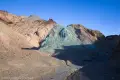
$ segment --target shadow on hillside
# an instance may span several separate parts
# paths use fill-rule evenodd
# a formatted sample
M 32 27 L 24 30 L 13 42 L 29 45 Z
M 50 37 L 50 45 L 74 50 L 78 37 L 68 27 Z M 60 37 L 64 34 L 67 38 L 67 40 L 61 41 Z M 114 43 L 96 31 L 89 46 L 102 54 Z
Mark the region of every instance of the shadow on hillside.
M 37 47 L 33 47 L 29 48 L 22 48 L 20 49 L 31 50 L 39 50 L 41 46 Z
M 116 77 L 115 72 L 112 67 L 109 66 L 111 66 L 109 62 L 107 61 L 103 62 L 94 62 L 88 65 L 87 65 L 80 69 L 76 71 L 67 77 L 67 80 L 120 80 L 120 77 L 119 79 L 115 77 L 115 75 Z
M 114 64 L 111 63 L 109 57 L 110 59 L 111 54 L 115 48 L 117 43 L 116 39 L 111 39 L 111 35 L 108 39 L 104 38 L 95 42 L 96 43 L 85 45 L 78 45 L 66 46 L 65 45 L 63 49 L 55 49 L 55 54 L 54 52 L 53 57 L 57 58 L 61 60 L 70 61 L 72 64 L 80 66 L 82 66 L 84 67 L 80 69 L 69 76 L 67 80 L 120 80 L 120 75 L 116 75 L 116 68 L 111 66 Z
M 110 38 L 101 37 L 101 38 L 92 44 L 79 45 L 63 46 L 63 49 L 55 49 L 55 53 L 51 56 L 57 58 L 61 60 L 64 60 L 65 62 L 69 61 L 73 64 L 80 66 L 82 66 L 86 65 L 91 62 L 96 62 L 100 61 L 99 62 L 108 60 L 111 55 L 111 54 L 114 49 L 116 45 L 117 44 L 113 42 L 114 38 L 112 39 L 110 35 Z
M 101 55 L 96 48 L 93 48 L 93 45 L 89 45 L 79 46 L 75 45 L 77 46 L 65 46 L 63 50 L 57 49 L 54 51 L 57 53 L 53 54 L 53 57 L 57 58 L 61 60 L 64 60 L 69 67 L 70 65 L 66 62 L 69 61 L 72 63 L 72 64 L 80 66 L 82 66 L 84 67 L 78 70 L 80 71 L 73 73 L 73 74 L 72 78 L 71 75 L 68 80 L 114 80 L 114 77 L 112 76 L 115 76 L 115 71 L 111 69 L 113 69 L 110 64 L 112 64 L 109 61 L 109 56 L 101 53 Z M 78 73 L 80 74 L 75 74 Z M 120 79 L 115 79 L 118 80 Z M 76 76 L 78 77 L 75 77 Z
M 55 53 L 51 56 L 57 58 L 61 60 L 64 60 L 65 62 L 69 61 L 73 64 L 80 66 L 82 66 L 86 64 L 95 60 L 97 60 L 97 58 L 98 54 L 94 54 L 97 52 L 97 48 L 96 50 L 93 45 L 76 45 L 72 46 L 64 46 L 64 48 L 62 49 L 55 49 Z
M 72 63 L 72 64 L 80 66 L 82 66 L 84 67 L 80 69 L 74 73 L 73 72 L 73 76 L 68 77 L 69 79 L 67 80 L 120 80 L 118 79 L 114 79 L 113 75 L 114 76 L 116 76 L 115 73 L 115 69 L 112 68 L 109 59 L 114 48 L 115 48 L 115 44 L 113 44 L 112 40 L 100 39 L 102 40 L 97 41 L 94 43 L 93 44 L 81 45 L 64 46 L 63 49 L 55 49 L 55 53 L 52 56 L 58 59 L 63 60 L 65 61 L 67 65 L 70 65 L 66 62 L 69 61 Z M 78 77 L 73 77 L 76 75 Z
M 112 51 L 114 48 L 114 46 L 112 46 L 116 44 L 114 44 L 110 44 L 113 43 L 113 39 L 109 38 L 112 40 L 107 40 L 104 38 L 100 40 L 99 40 L 92 44 L 82 45 L 75 45 L 67 46 L 63 46 L 63 49 L 55 49 L 55 53 L 51 56 L 56 58 L 58 59 L 63 60 L 65 61 L 67 65 L 70 65 L 66 62 L 69 61 L 72 63 L 72 64 L 80 66 L 83 66 L 83 68 L 82 68 L 77 71 L 73 73 L 74 76 L 71 75 L 67 78 L 72 78 L 70 79 L 67 80 L 115 80 L 114 77 L 113 77 L 115 72 L 114 71 L 110 66 L 109 57 L 110 56 Z M 22 49 L 33 50 L 40 50 L 38 49 L 42 46 L 38 47 L 26 48 L 22 48 Z M 74 78 L 72 77 L 76 76 L 76 78 Z

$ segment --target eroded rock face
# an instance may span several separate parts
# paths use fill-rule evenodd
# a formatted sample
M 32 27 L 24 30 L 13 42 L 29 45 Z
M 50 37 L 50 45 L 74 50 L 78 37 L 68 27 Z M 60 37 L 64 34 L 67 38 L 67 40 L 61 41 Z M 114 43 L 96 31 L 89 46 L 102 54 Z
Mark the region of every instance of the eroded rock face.
M 97 30 L 93 30 L 85 28 L 83 25 L 77 24 L 72 24 L 68 26 L 72 26 L 74 28 L 75 32 L 79 39 L 84 41 L 87 40 L 91 40 L 89 41 L 93 42 L 97 40 L 100 40 L 98 39 L 105 36 L 101 33 L 101 32 Z
M 11 14 L 5 11 L 0 11 L 0 17 L 1 21 L 2 21 L 8 25 L 14 30 L 19 32 L 21 34 L 25 36 L 28 41 L 32 44 L 32 46 L 38 47 L 40 42 L 48 35 L 49 31 L 53 28 L 56 23 L 57 22 L 55 22 L 51 19 L 50 19 L 47 21 L 43 20 L 36 16 L 31 15 L 31 16 L 28 17 L 18 16 Z
M 78 45 L 86 45 L 91 44 L 98 40 L 102 37 L 104 37 L 104 35 L 100 32 L 96 30 L 94 30 L 88 29 L 83 26 L 79 24 L 72 24 L 70 25 L 66 26 L 68 27 L 63 27 L 60 25 L 56 25 L 50 32 L 46 38 L 41 45 L 40 51 L 41 49 L 41 51 L 45 51 L 49 52 L 54 53 L 54 50 L 57 49 L 62 49 L 63 46 L 67 46 Z

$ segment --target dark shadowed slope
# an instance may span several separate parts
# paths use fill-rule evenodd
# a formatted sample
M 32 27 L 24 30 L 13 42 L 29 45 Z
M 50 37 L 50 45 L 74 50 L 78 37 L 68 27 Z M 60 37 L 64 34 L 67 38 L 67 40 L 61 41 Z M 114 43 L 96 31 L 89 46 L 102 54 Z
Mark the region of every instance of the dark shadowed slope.
M 94 56 L 94 58 L 88 61 L 84 66 L 84 67 L 76 71 L 69 76 L 68 76 L 67 80 L 119 80 L 120 78 L 120 68 L 119 64 L 120 60 L 119 57 L 120 59 L 119 52 L 120 54 L 119 50 L 119 46 L 120 36 L 115 35 L 113 36 L 109 36 L 107 37 L 103 40 L 96 43 L 94 44 L 101 43 L 99 46 L 100 50 L 101 50 L 105 51 L 103 53 L 103 55 L 100 51 L 94 54 L 94 55 L 96 54 L 97 56 Z M 78 62 L 82 62 L 81 61 L 80 57 L 79 55 L 79 59 L 76 60 L 80 60 L 80 61 L 76 61 Z M 104 47 L 109 47 L 108 48 L 108 51 L 104 49 L 106 48 Z M 82 53 L 77 51 L 78 55 L 79 54 Z M 86 62 L 86 60 L 82 60 L 84 62 Z M 106 46 L 105 45 L 107 43 L 109 44 Z M 102 45 L 103 47 L 100 46 Z M 102 44 L 103 42 L 104 44 Z

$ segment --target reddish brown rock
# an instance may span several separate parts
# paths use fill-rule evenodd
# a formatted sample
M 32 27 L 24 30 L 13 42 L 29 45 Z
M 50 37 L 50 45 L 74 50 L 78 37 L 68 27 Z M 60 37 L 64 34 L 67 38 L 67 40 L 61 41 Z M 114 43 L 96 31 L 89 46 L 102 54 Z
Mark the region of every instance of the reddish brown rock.
M 73 24 L 69 25 L 71 26 L 77 31 L 75 31 L 78 36 L 78 37 L 81 41 L 83 37 L 84 42 L 86 39 L 86 42 L 95 42 L 95 41 L 100 39 L 101 37 L 105 37 L 101 32 L 97 30 L 93 30 L 86 28 L 82 25 L 78 24 Z M 84 38 L 85 38 L 85 39 L 84 40 Z M 91 41 L 88 41 L 89 40 Z

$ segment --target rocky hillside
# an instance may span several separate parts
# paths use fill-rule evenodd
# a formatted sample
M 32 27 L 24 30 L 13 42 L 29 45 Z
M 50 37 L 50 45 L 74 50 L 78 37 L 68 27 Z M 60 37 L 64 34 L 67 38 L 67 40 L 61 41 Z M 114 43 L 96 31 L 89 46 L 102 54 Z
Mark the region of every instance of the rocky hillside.
M 16 23 L 7 23 L 7 21 L 3 20 L 1 21 L 0 22 L 0 80 L 18 80 L 16 79 L 25 80 L 49 80 L 55 78 L 53 79 L 57 80 L 58 77 L 61 80 L 63 80 L 68 74 L 67 70 L 66 72 L 67 67 L 64 63 L 63 61 L 60 61 L 56 59 L 51 57 L 44 53 L 42 53 L 36 50 L 27 50 L 22 48 L 26 48 L 31 47 L 31 45 L 29 41 L 27 40 L 25 35 L 19 32 L 19 28 L 18 30 L 14 30 L 18 28 L 18 26 L 11 26 L 15 24 Z M 62 70 L 58 70 L 61 69 L 61 68 L 63 67 L 63 69 Z M 60 76 L 65 75 L 62 77 Z M 28 27 L 30 26 L 25 26 Z M 31 27 L 30 29 L 32 30 Z M 4 15 L 3 17 L 5 17 Z M 22 26 L 21 28 L 23 28 Z M 60 71 L 62 72 L 59 72 Z
M 72 80 L 118 80 L 119 75 L 119 67 L 120 58 L 119 54 L 120 44 L 120 37 L 117 35 L 112 35 L 105 37 L 100 31 L 94 30 L 89 29 L 80 24 L 72 24 L 65 27 L 58 24 L 53 20 L 52 19 L 46 20 L 41 19 L 37 16 L 31 15 L 27 17 L 28 16 L 19 16 L 0 10 L 0 64 L 0 79 L 7 80 L 11 79 L 12 80 L 14 78 L 24 80 L 30 80 L 28 79 L 35 80 L 65 80 L 63 79 Z M 117 72 L 118 74 L 116 74 L 116 70 Z
M 68 27 L 64 27 L 60 25 L 56 25 L 50 32 L 41 45 L 41 46 L 40 50 L 43 51 L 53 53 L 55 52 L 55 49 L 63 49 L 64 46 L 80 45 L 86 45 L 91 44 L 100 39 L 104 37 L 104 35 L 100 32 L 96 30 L 94 30 L 88 29 L 83 26 L 79 24 L 72 24 L 70 25 L 66 26 Z
M 51 19 L 50 19 L 47 21 L 43 20 L 36 16 L 30 15 L 29 17 L 21 16 L 17 16 L 7 12 L 8 11 L 0 11 L 0 20 L 7 24 L 9 26 L 14 30 L 25 36 L 27 40 L 31 43 L 31 45 L 36 47 L 40 45 L 38 44 L 46 37 L 49 32 L 53 27 L 56 23 L 57 22 L 55 22 Z
M 94 62 L 92 61 L 88 64 L 82 68 L 78 70 L 73 73 L 72 73 L 65 79 L 68 80 L 120 80 L 120 53 L 119 55 L 120 51 L 120 36 L 118 35 L 112 35 L 105 37 L 104 40 L 103 40 L 98 43 L 105 43 L 101 45 L 106 47 L 109 47 L 104 49 L 104 47 L 103 48 L 104 50 L 102 51 L 100 51 L 104 53 L 104 57 L 106 53 L 106 57 L 107 56 L 105 60 L 99 61 L 94 60 L 96 61 Z M 102 55 L 101 57 L 99 54 L 99 58 L 104 59 Z M 105 50 L 105 49 L 109 49 L 109 51 L 107 50 Z M 105 45 L 108 44 L 107 46 Z

